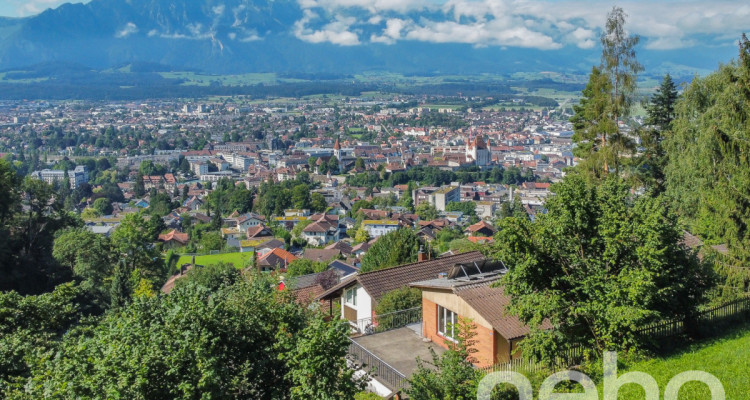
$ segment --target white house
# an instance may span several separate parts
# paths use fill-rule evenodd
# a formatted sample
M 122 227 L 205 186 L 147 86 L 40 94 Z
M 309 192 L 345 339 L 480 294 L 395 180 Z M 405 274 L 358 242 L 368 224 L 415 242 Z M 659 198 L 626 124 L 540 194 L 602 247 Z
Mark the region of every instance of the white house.
M 394 231 L 398 229 L 399 225 L 398 221 L 392 220 L 366 220 L 361 223 L 364 228 L 372 238 L 378 237 Z

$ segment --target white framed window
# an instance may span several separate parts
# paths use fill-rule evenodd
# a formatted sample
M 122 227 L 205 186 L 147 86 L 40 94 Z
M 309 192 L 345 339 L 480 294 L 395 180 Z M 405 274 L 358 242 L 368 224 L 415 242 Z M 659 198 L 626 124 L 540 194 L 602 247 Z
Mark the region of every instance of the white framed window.
M 458 321 L 458 315 L 454 312 L 444 307 L 438 305 L 437 309 L 438 315 L 438 333 L 442 336 L 455 342 L 456 334 L 456 325 Z
M 345 303 L 348 305 L 356 306 L 357 304 L 357 288 L 355 287 L 356 288 L 352 288 L 345 290 Z

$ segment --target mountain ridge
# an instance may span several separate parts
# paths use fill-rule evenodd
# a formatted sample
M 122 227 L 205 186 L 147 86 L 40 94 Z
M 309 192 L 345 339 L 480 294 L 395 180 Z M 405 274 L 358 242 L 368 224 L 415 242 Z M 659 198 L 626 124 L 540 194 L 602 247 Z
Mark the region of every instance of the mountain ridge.
M 327 42 L 313 43 L 299 39 L 300 20 L 310 13 L 294 0 L 207 0 L 199 2 L 186 0 L 94 0 L 86 4 L 65 4 L 32 17 L 13 19 L 0 19 L 0 70 L 46 62 L 75 62 L 92 68 L 103 69 L 130 63 L 156 63 L 186 70 L 197 70 L 220 74 L 257 72 L 354 73 L 377 70 L 405 73 L 509 73 L 523 71 L 587 72 L 591 65 L 598 63 L 599 51 L 568 46 L 555 50 L 490 46 L 478 47 L 469 44 L 420 42 L 413 40 L 400 40 L 393 44 L 369 43 L 347 46 Z M 694 73 L 714 69 L 719 60 L 728 60 L 732 52 L 717 56 L 715 49 L 698 48 L 688 53 L 646 51 L 639 53 L 647 67 L 659 68 L 668 63 Z M 358 32 L 361 37 L 377 34 L 377 29 Z M 321 22 L 310 22 L 310 29 L 319 29 Z M 713 57 L 700 56 L 713 53 Z

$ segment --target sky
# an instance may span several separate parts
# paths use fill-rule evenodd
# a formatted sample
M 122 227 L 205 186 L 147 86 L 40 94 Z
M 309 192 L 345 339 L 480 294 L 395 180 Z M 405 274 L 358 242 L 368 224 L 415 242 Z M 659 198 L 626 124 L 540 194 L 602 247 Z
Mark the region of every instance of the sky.
M 480 47 L 495 46 L 554 50 L 569 46 L 588 49 L 596 46 L 608 12 L 615 3 L 610 0 L 296 0 L 304 14 L 291 28 L 293 34 L 300 39 L 312 43 L 330 43 L 341 46 L 354 46 L 369 43 L 392 44 L 403 40 L 437 43 L 465 43 Z M 750 3 L 746 0 L 621 0 L 616 3 L 627 12 L 626 29 L 641 36 L 641 45 L 650 50 L 669 50 L 736 45 L 741 33 L 750 30 Z M 0 15 L 18 17 L 33 15 L 51 7 L 57 7 L 66 0 L 0 0 Z M 218 6 L 214 7 L 217 20 L 225 14 L 235 13 L 247 7 L 226 8 L 221 0 L 215 0 Z M 147 32 L 129 22 L 118 29 L 118 37 Z M 179 38 L 212 38 L 214 32 L 180 33 Z M 213 28 L 197 25 L 187 27 L 197 30 Z M 262 36 L 252 35 L 253 40 L 262 40 Z M 91 0 L 71 0 L 75 2 L 87 2 Z
M 49 8 L 55 8 L 64 3 L 86 3 L 91 0 L 0 0 L 0 16 L 13 17 L 22 17 L 35 15 Z

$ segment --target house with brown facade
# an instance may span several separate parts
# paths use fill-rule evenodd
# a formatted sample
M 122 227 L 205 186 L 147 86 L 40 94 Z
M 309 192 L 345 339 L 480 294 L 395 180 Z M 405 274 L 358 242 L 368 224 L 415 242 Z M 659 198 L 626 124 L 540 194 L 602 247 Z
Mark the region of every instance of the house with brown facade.
M 411 283 L 409 286 L 422 290 L 422 336 L 445 348 L 457 339 L 459 320 L 468 318 L 474 326 L 476 353 L 472 354 L 476 360 L 475 366 L 483 367 L 506 362 L 521 356 L 518 346 L 519 342 L 529 333 L 529 328 L 516 317 L 507 314 L 507 307 L 510 303 L 510 296 L 506 295 L 502 286 L 494 286 L 507 270 L 502 263 L 488 260 L 479 262 L 455 264 L 447 273 L 438 277 Z M 541 329 L 552 329 L 549 321 L 544 321 Z

